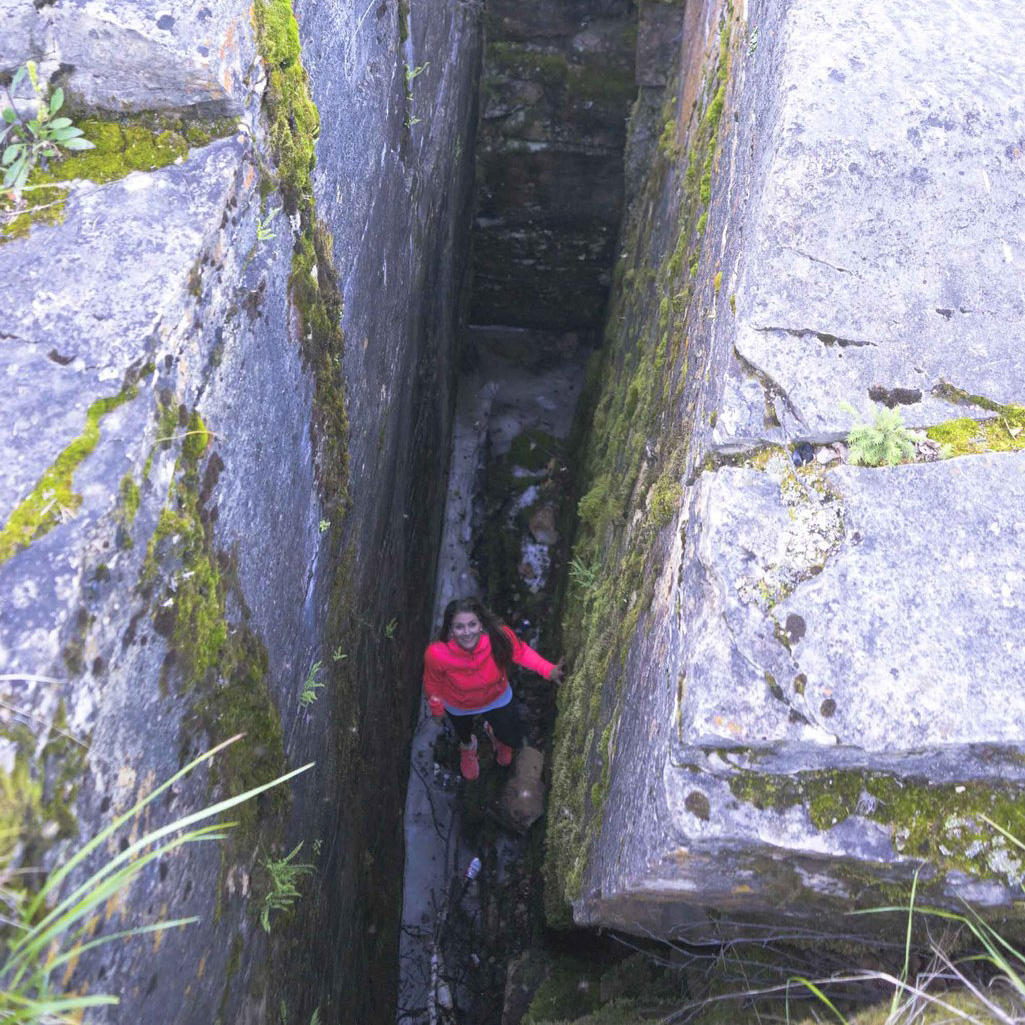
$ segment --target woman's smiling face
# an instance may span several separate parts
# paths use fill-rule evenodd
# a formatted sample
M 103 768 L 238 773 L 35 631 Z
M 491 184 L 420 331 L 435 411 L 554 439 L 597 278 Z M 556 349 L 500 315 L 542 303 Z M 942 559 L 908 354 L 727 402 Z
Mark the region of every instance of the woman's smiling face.
M 459 612 L 453 618 L 451 626 L 451 635 L 462 649 L 470 651 L 475 649 L 482 633 L 482 625 L 477 615 L 472 612 Z

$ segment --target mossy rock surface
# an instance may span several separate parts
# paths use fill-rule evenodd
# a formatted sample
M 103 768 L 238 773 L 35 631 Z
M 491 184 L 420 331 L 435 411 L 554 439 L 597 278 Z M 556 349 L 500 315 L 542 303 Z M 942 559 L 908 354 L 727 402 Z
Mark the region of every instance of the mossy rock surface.
M 74 121 L 83 132 L 83 138 L 94 144 L 92 149 L 74 152 L 68 151 L 37 166 L 29 177 L 24 210 L 9 199 L 0 198 L 0 243 L 25 235 L 34 224 L 57 224 L 63 220 L 66 191 L 61 184 L 81 180 L 101 184 L 117 180 L 137 171 L 149 172 L 186 159 L 191 146 L 203 146 L 234 131 L 238 121 L 232 117 L 209 122 L 156 113 L 110 117 L 88 116 Z
M 699 265 L 731 61 L 729 17 L 724 15 L 715 47 L 709 55 L 704 84 L 694 111 L 680 112 L 674 85 L 667 86 L 662 139 L 655 151 L 643 194 L 635 201 L 625 227 L 603 350 L 595 356 L 581 404 L 579 528 L 572 553 L 574 570 L 564 603 L 563 631 L 572 672 L 560 693 L 548 834 L 546 909 L 550 923 L 567 923 L 568 902 L 578 897 L 590 848 L 601 831 L 617 748 L 627 656 L 653 600 L 659 553 L 681 502 L 691 426 L 675 407 L 688 380 L 689 325 L 692 319 L 690 269 Z
M 132 384 L 128 384 L 117 394 L 94 401 L 88 408 L 82 433 L 62 451 L 33 489 L 16 507 L 0 530 L 0 563 L 6 561 L 17 551 L 52 529 L 66 517 L 73 515 L 82 503 L 82 497 L 74 489 L 74 473 L 83 460 L 93 452 L 100 439 L 101 423 L 106 416 L 124 403 L 136 397 L 138 389 Z

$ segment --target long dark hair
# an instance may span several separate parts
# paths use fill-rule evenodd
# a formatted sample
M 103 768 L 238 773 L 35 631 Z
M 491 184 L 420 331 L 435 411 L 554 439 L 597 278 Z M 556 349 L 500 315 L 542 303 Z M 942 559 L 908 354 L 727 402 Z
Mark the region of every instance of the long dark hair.
M 475 614 L 480 621 L 491 642 L 492 657 L 502 672 L 507 676 L 513 667 L 512 657 L 513 651 L 512 643 L 504 630 L 501 619 L 484 606 L 478 598 L 467 597 L 450 601 L 444 611 L 440 635 L 442 641 L 447 642 L 451 636 L 452 622 L 456 614 L 465 612 Z

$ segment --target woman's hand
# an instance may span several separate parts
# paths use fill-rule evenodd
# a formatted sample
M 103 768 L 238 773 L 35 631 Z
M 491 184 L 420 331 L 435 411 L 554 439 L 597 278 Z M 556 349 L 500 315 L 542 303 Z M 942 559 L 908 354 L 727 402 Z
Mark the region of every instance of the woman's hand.
M 549 679 L 556 684 L 561 684 L 564 678 L 565 672 L 565 656 L 562 656 L 550 672 Z

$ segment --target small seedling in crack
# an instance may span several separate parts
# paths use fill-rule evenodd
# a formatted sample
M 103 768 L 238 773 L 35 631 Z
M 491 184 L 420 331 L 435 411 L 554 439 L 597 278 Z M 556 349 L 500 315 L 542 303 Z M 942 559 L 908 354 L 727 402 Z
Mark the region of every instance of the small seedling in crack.
M 343 652 L 339 645 L 332 653 L 332 661 L 337 662 L 347 659 L 348 656 L 347 653 Z
M 855 422 L 847 437 L 849 460 L 852 464 L 877 467 L 886 465 L 891 466 L 913 459 L 916 453 L 914 440 L 905 426 L 900 412 L 895 409 L 879 408 L 871 424 L 862 420 L 859 412 L 850 403 L 841 403 L 842 407 L 854 418 Z
M 297 885 L 304 875 L 311 874 L 315 871 L 315 866 L 311 864 L 293 862 L 303 846 L 301 841 L 288 855 L 278 860 L 264 859 L 263 866 L 269 876 L 270 888 L 264 899 L 260 914 L 260 920 L 263 930 L 269 934 L 271 930 L 270 916 L 272 912 L 287 910 L 301 896 Z
M 407 83 L 411 83 L 415 79 L 430 66 L 430 61 L 428 61 L 424 64 L 411 69 L 408 63 L 405 67 L 405 75 Z
M 331 525 L 331 521 L 322 518 L 319 522 L 319 530 L 322 535 L 325 532 L 329 529 Z
M 277 207 L 270 212 L 266 217 L 257 219 L 257 238 L 258 242 L 265 242 L 276 238 L 276 233 L 270 230 L 270 225 L 276 217 L 281 212 L 281 207 Z
M 384 634 L 387 639 L 392 640 L 395 636 L 398 624 L 397 619 L 393 618 L 384 626 Z
M 0 169 L 3 173 L 2 190 L 10 190 L 18 200 L 34 168 L 47 160 L 60 157 L 63 150 L 78 151 L 94 148 L 94 144 L 84 138 L 82 129 L 75 127 L 70 118 L 56 116 L 64 102 L 64 90 L 58 87 L 48 99 L 45 86 L 39 79 L 36 64 L 30 60 L 16 71 L 10 83 L 3 88 L 9 106 L 4 106 L 0 112 Z M 36 96 L 38 109 L 34 117 L 26 118 L 19 111 L 14 95 L 18 87 L 27 77 Z
M 307 707 L 316 701 L 319 695 L 316 693 L 326 685 L 319 681 L 317 677 L 322 668 L 322 662 L 316 661 L 312 665 L 304 682 L 299 701 L 302 707 Z

